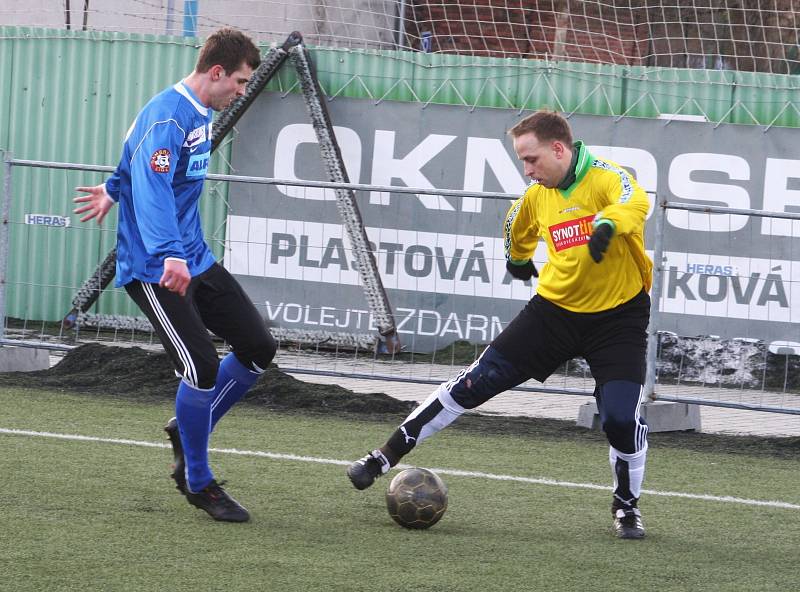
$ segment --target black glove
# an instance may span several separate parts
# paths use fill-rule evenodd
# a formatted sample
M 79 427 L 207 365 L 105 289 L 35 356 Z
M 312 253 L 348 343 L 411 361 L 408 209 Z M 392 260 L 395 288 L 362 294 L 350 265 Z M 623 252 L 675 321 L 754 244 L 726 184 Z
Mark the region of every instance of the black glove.
M 509 259 L 506 263 L 506 268 L 511 275 L 515 278 L 525 281 L 529 280 L 533 277 L 538 277 L 539 275 L 537 270 L 531 259 L 525 263 L 520 265 L 513 264 Z
M 604 255 L 608 248 L 611 238 L 614 233 L 614 229 L 612 225 L 607 223 L 601 223 L 596 226 L 592 234 L 588 243 L 589 252 L 593 260 L 598 263 L 603 259 Z

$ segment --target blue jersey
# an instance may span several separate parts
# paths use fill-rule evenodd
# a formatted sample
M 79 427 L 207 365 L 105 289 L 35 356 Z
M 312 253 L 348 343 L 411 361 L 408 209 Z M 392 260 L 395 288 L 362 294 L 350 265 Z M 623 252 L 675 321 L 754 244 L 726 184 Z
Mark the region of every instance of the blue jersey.
M 216 261 L 204 239 L 200 221 L 198 205 L 211 154 L 211 130 L 213 111 L 202 105 L 187 86 L 180 82 L 152 98 L 137 116 L 125 139 L 122 156 L 116 171 L 106 182 L 106 191 L 119 205 L 117 243 L 116 286 L 123 286 L 134 279 L 156 284 L 163 273 L 164 260 L 169 257 L 185 260 L 193 277 L 207 270 Z

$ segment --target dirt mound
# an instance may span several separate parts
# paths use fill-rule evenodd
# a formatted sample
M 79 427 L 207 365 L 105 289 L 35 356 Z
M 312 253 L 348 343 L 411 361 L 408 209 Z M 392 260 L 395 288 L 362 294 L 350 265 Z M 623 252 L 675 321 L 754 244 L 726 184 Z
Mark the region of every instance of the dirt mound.
M 22 387 L 70 391 L 89 395 L 130 398 L 140 400 L 174 400 L 177 378 L 169 361 L 164 353 L 96 344 L 86 344 L 72 350 L 55 366 L 44 371 L 0 373 L 0 386 Z M 289 376 L 273 365 L 264 374 L 243 400 L 244 405 L 257 405 L 278 411 L 346 415 L 350 418 L 399 422 L 415 407 L 414 403 L 396 400 L 382 393 L 358 394 L 339 386 L 306 383 Z M 800 438 L 768 438 L 752 436 L 728 436 L 689 432 L 662 432 L 648 435 L 651 444 L 706 452 L 743 453 L 753 456 L 776 457 L 796 460 L 800 452 Z M 515 434 L 525 437 L 565 440 L 586 439 L 606 444 L 604 433 L 576 426 L 574 422 L 539 418 L 492 416 L 467 413 L 453 425 L 453 429 L 486 434 Z
M 73 349 L 56 365 L 46 370 L 31 372 L 0 373 L 0 385 L 67 390 L 76 392 L 117 397 L 133 397 L 138 399 L 173 400 L 178 380 L 168 357 L 162 352 L 151 352 L 136 348 L 126 348 L 96 344 L 86 344 Z M 299 409 L 372 415 L 395 414 L 405 416 L 415 405 L 410 402 L 397 400 L 381 393 L 357 394 L 340 386 L 312 384 L 295 379 L 271 365 L 245 397 L 244 402 L 274 409 L 294 410 Z

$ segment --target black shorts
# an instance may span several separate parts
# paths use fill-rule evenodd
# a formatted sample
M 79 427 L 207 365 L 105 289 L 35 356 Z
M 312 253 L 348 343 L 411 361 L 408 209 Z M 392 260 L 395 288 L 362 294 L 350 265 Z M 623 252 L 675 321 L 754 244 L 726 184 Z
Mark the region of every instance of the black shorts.
M 154 284 L 135 280 L 125 285 L 125 289 L 150 320 L 176 370 L 190 385 L 200 388 L 213 388 L 218 364 L 217 351 L 208 330 L 226 341 L 243 365 L 266 369 L 275 354 L 276 345 L 263 320 L 250 299 L 235 279 L 224 267 L 216 263 L 206 271 L 191 279 L 185 297 Z
M 643 385 L 646 368 L 647 332 L 650 309 L 650 296 L 643 291 L 629 301 L 612 309 L 595 313 L 578 313 L 566 310 L 537 295 L 533 297 L 515 319 L 493 341 L 492 346 L 518 368 L 536 380 L 543 382 L 563 363 L 577 357 L 584 357 L 598 386 L 612 380 L 627 380 Z

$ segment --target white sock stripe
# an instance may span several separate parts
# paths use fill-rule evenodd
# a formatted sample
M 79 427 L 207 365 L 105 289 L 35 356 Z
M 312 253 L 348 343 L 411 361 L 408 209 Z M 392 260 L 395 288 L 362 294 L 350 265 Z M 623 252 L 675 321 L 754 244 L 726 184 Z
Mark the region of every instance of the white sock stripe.
M 213 410 L 219 403 L 223 399 L 224 399 L 234 381 L 230 379 L 219 391 L 215 399 L 211 403 L 211 409 Z
M 184 378 L 188 384 L 194 388 L 198 388 L 198 380 L 196 371 L 193 360 L 188 350 L 176 331 L 173 326 L 161 304 L 158 300 L 152 287 L 149 283 L 141 282 L 140 283 L 154 313 L 157 317 L 161 325 L 184 365 Z
M 649 428 L 640 421 L 641 417 L 640 413 L 643 402 L 644 394 L 644 386 L 640 384 L 640 389 L 635 412 L 635 421 L 636 425 L 635 430 L 635 451 L 638 452 L 647 448 L 647 435 Z
M 597 484 L 562 481 L 545 478 L 535 478 L 433 467 L 429 470 L 445 475 L 503 481 L 511 481 L 532 484 L 605 491 L 612 491 L 611 487 Z M 153 442 L 57 433 L 16 429 L 0 428 L 0 434 L 35 437 L 51 438 L 72 441 L 114 444 L 164 449 L 171 449 L 171 444 L 162 442 Z M 724 496 L 643 489 L 642 494 L 688 499 L 702 501 L 719 502 L 762 507 L 770 507 L 794 510 L 800 510 L 800 504 L 774 500 L 761 500 Z M 208 452 L 291 461 L 348 466 L 352 461 L 262 451 L 210 448 Z M 399 463 L 394 469 L 401 470 L 413 466 Z
M 643 432 L 641 423 L 636 419 L 634 440 L 635 446 L 634 450 L 638 452 L 641 448 L 642 444 L 642 432 Z
M 216 408 L 219 403 L 224 399 L 227 394 L 236 383 L 235 379 L 231 379 L 220 391 L 220 392 L 212 403 L 211 408 L 212 412 Z
M 618 481 L 615 467 L 617 458 L 616 450 L 613 446 L 609 446 L 609 461 L 611 466 L 612 480 L 612 491 L 616 490 L 618 486 Z
M 637 449 L 640 450 L 647 450 L 648 447 L 647 436 L 649 432 L 649 427 L 645 425 L 640 425 L 639 428 L 641 434 L 640 439 L 639 445 Z

